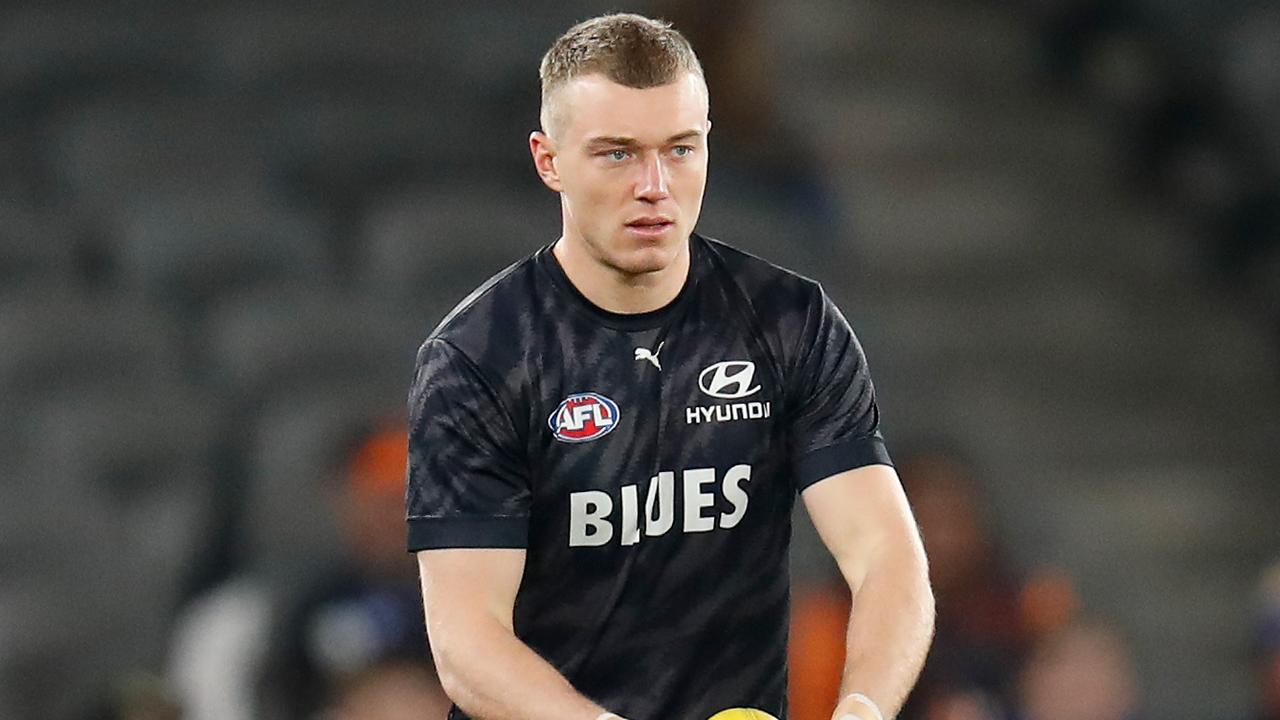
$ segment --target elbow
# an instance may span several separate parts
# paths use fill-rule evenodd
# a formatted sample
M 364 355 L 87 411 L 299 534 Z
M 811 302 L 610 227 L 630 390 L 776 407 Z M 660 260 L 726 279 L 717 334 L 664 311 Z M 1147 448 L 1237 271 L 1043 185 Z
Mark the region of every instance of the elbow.
M 466 634 L 429 627 L 431 651 L 441 686 L 449 700 L 471 717 L 483 717 L 491 714 L 490 699 L 485 691 L 486 682 L 484 662 L 479 659 L 485 656 L 477 653 L 474 639 Z
M 463 708 L 466 695 L 465 682 L 461 675 L 453 668 L 437 660 L 436 665 L 437 673 L 443 690 L 448 699 Z
M 436 664 L 437 673 L 443 690 L 449 700 L 469 716 L 476 717 L 484 715 L 483 710 L 477 704 L 477 694 L 469 682 L 465 673 L 455 666 L 437 659 Z
M 447 643 L 443 633 L 430 632 L 430 650 L 441 686 L 449 700 L 462 707 L 468 695 L 465 674 L 459 666 L 451 646 Z

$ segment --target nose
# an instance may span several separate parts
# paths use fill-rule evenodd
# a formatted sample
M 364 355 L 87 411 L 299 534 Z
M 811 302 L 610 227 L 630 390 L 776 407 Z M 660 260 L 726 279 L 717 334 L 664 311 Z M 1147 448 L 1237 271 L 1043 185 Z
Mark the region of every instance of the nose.
M 636 198 L 650 202 L 655 202 L 665 199 L 669 196 L 668 180 L 666 176 L 666 168 L 659 152 L 651 152 L 646 154 L 640 170 L 641 174 L 636 187 Z

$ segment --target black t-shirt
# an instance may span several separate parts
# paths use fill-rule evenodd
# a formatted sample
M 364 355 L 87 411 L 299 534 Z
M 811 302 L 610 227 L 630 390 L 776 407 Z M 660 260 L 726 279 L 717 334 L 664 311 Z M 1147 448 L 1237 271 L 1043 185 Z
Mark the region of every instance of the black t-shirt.
M 422 344 L 410 397 L 410 448 L 407 505 L 410 550 L 465 547 L 526 548 L 526 567 L 514 609 L 515 634 L 562 673 L 578 691 L 631 720 L 702 719 L 730 707 L 758 708 L 785 719 L 789 580 L 787 568 L 791 512 L 798 490 L 843 470 L 890 462 L 878 429 L 878 412 L 864 354 L 844 317 L 816 283 L 723 244 L 693 235 L 689 277 L 675 301 L 657 311 L 629 316 L 607 312 L 590 303 L 569 281 L 548 246 L 498 274 L 466 298 Z

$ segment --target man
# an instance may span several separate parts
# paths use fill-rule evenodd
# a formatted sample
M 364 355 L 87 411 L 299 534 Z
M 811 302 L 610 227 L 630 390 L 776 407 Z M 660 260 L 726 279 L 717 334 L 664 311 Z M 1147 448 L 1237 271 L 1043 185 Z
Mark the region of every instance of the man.
M 578 24 L 555 42 L 542 61 L 542 131 L 531 134 L 530 147 L 538 175 L 561 200 L 563 227 L 560 239 L 487 281 L 448 316 L 422 346 L 410 399 L 409 545 L 419 559 L 428 636 L 455 718 L 559 720 L 785 717 L 789 518 L 799 492 L 854 594 L 842 697 L 834 717 L 867 720 L 892 717 L 917 675 L 932 634 L 933 604 L 922 545 L 878 430 L 878 413 L 863 353 L 845 320 L 816 283 L 692 233 L 700 210 L 707 172 L 708 96 L 698 61 L 682 36 L 667 25 L 634 15 L 609 15 Z

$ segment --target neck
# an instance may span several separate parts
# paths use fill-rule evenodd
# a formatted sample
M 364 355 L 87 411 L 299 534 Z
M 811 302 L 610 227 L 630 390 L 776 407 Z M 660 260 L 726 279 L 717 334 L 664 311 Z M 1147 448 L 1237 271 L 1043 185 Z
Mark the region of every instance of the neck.
M 657 310 L 671 303 L 679 294 L 688 276 L 690 265 L 689 243 L 687 238 L 670 264 L 660 270 L 638 273 L 628 273 L 605 263 L 588 252 L 583 243 L 568 241 L 563 237 L 553 246 L 553 253 L 570 281 L 590 302 L 607 311 L 622 314 L 637 314 Z

